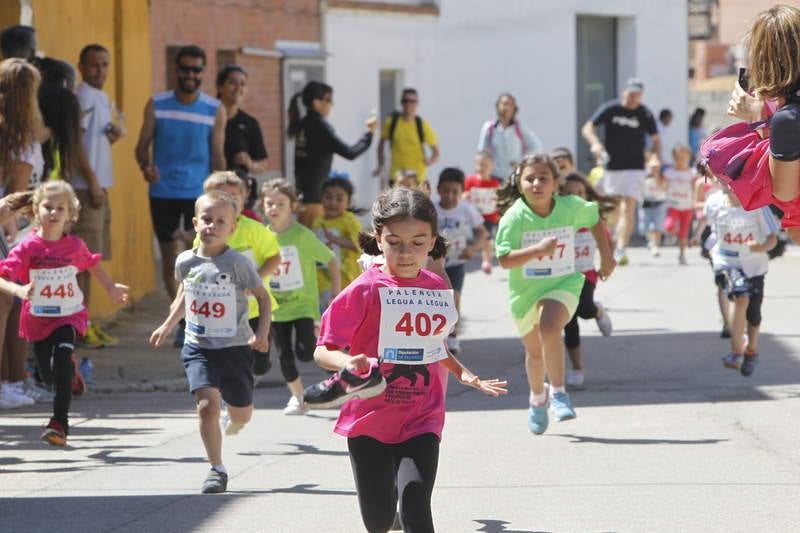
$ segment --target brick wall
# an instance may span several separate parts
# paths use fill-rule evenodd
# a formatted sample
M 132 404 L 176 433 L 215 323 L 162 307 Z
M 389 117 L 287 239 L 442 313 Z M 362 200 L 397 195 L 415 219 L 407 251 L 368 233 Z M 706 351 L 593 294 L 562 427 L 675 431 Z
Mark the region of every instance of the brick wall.
M 248 71 L 248 91 L 242 107 L 259 120 L 269 154 L 269 167 L 271 171 L 281 172 L 283 167 L 283 97 L 281 89 L 281 60 L 277 58 L 240 54 L 242 46 L 273 50 L 276 40 L 288 40 L 320 42 L 320 0 L 151 0 L 151 31 L 153 92 L 165 90 L 167 86 L 166 50 L 168 46 L 195 44 L 205 49 L 209 61 L 201 89 L 210 94 L 216 95 L 215 80 L 218 69 L 217 54 L 220 50 L 233 51 L 237 62 Z

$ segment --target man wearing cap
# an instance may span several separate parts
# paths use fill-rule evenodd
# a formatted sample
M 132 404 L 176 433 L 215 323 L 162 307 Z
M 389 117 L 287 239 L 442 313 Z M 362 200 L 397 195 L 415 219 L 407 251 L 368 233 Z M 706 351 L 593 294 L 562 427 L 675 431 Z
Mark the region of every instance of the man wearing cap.
M 645 154 L 646 136 L 650 136 L 652 140 L 652 158 L 656 163 L 661 149 L 661 143 L 655 119 L 649 109 L 642 104 L 643 82 L 637 78 L 632 78 L 628 81 L 620 99 L 610 101 L 600 106 L 582 128 L 582 134 L 599 164 L 608 157 L 603 183 L 604 192 L 608 195 L 621 198 L 617 227 L 617 248 L 615 252 L 615 258 L 621 266 L 627 264 L 628 260 L 625 250 L 630 239 L 634 224 L 634 215 L 637 203 L 641 198 L 643 184 L 646 176 L 645 165 Z M 596 128 L 601 125 L 605 128 L 605 145 L 600 141 Z

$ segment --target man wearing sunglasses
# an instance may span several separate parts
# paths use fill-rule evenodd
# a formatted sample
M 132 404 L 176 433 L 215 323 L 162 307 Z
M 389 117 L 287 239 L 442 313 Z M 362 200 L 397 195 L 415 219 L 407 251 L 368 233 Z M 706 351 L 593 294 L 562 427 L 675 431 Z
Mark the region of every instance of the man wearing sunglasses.
M 136 149 L 136 158 L 145 180 L 148 181 L 152 222 L 160 247 L 162 259 L 162 276 L 171 300 L 175 297 L 178 285 L 174 277 L 174 264 L 182 242 L 188 247 L 193 239 L 192 221 L 195 201 L 203 192 L 203 181 L 213 170 L 225 170 L 224 147 L 225 109 L 217 99 L 199 91 L 206 64 L 205 52 L 197 46 L 183 46 L 176 55 L 176 89 L 154 95 L 146 105 L 143 124 Z M 182 344 L 180 331 L 177 343 Z
M 391 164 L 389 176 L 392 180 L 399 169 L 408 169 L 415 170 L 419 184 L 425 181 L 426 167 L 435 163 L 439 157 L 438 143 L 436 134 L 427 121 L 417 115 L 418 99 L 418 92 L 412 88 L 405 88 L 402 93 L 401 99 L 402 111 L 396 111 L 384 122 L 380 142 L 378 146 L 378 166 L 372 175 L 377 176 L 381 174 L 384 164 L 384 146 L 387 141 L 391 144 Z M 426 144 L 431 152 L 429 157 L 425 150 Z

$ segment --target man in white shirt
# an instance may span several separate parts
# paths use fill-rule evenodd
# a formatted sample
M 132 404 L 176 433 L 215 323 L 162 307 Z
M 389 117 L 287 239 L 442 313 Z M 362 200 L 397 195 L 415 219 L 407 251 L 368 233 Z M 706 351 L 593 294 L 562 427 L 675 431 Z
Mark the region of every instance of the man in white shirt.
M 85 241 L 89 249 L 94 253 L 101 253 L 105 261 L 111 259 L 110 226 L 110 207 L 107 191 L 113 184 L 113 170 L 111 152 L 111 145 L 124 135 L 123 128 L 113 122 L 112 108 L 107 95 L 102 90 L 107 77 L 110 60 L 110 54 L 106 48 L 98 44 L 89 44 L 83 48 L 80 54 L 78 66 L 83 81 L 76 89 L 76 94 L 80 104 L 82 113 L 81 120 L 82 138 L 89 164 L 97 177 L 98 185 L 103 189 L 104 197 L 101 205 L 94 207 L 86 178 L 78 173 L 71 178 L 71 182 L 81 203 L 80 217 L 73 230 L 75 234 Z M 103 331 L 96 324 L 91 324 L 83 342 L 86 347 L 99 347 L 118 344 L 118 340 Z M 85 297 L 85 301 L 88 308 L 90 284 L 89 276 L 83 273 L 78 280 Z

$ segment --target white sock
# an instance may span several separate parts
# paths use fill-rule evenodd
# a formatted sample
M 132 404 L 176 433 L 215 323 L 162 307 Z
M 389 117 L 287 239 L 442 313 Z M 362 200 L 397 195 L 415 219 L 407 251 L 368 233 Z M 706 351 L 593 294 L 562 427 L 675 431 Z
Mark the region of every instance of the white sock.
M 227 471 L 224 465 L 220 464 L 218 465 L 213 465 L 212 468 L 214 470 L 218 472 L 218 473 L 225 474 L 227 475 Z
M 566 393 L 566 388 L 563 386 L 559 387 L 553 386 L 551 384 L 551 389 L 552 393 Z
M 530 392 L 529 401 L 532 406 L 536 407 L 541 406 L 545 404 L 547 399 L 547 390 L 541 394 L 536 394 L 532 391 Z

